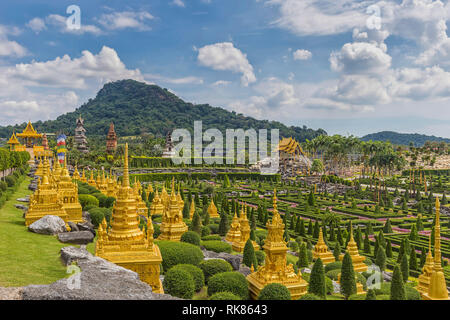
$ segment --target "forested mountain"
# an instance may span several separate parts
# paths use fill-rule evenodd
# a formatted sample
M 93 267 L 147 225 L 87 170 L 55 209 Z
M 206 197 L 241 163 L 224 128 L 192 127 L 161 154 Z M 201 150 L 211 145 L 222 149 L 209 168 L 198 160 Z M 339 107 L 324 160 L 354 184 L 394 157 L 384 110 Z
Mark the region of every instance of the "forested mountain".
M 372 140 L 375 141 L 389 141 L 393 144 L 400 145 L 409 145 L 412 141 L 416 147 L 420 147 L 424 145 L 426 141 L 437 142 L 443 142 L 450 143 L 450 139 L 433 136 L 429 136 L 420 134 L 406 134 L 389 131 L 383 131 L 376 133 L 367 135 L 361 138 L 361 140 L 366 141 Z
M 287 126 L 277 121 L 258 120 L 217 107 L 213 107 L 207 104 L 195 105 L 182 100 L 167 90 L 155 85 L 150 85 L 132 80 L 121 80 L 105 84 L 94 99 L 91 99 L 73 112 L 59 116 L 56 120 L 40 121 L 32 124 L 38 132 L 63 132 L 68 135 L 73 135 L 77 117 L 81 116 L 85 119 L 84 123 L 88 136 L 101 135 L 106 135 L 110 123 L 114 122 L 116 131 L 119 136 L 129 136 L 138 135 L 145 132 L 157 135 L 164 135 L 170 130 L 177 128 L 185 128 L 191 131 L 195 120 L 203 120 L 203 130 L 213 127 L 218 129 L 225 134 L 225 129 L 251 128 L 258 129 L 268 128 L 266 129 L 278 128 L 281 136 L 287 137 L 292 136 L 301 142 L 326 133 L 323 129 L 315 130 L 304 127 Z M 0 137 L 9 138 L 13 131 L 22 131 L 26 123 L 14 126 L 0 127 Z

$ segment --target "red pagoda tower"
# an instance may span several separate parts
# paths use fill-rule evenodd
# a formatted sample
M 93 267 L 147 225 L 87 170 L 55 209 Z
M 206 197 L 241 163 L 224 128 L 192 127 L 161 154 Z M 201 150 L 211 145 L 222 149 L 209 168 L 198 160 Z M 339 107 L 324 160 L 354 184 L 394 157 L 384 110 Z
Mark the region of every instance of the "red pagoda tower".
M 109 130 L 107 136 L 107 152 L 108 154 L 112 154 L 116 151 L 117 147 L 117 136 L 115 132 L 114 126 L 115 125 L 111 122 Z

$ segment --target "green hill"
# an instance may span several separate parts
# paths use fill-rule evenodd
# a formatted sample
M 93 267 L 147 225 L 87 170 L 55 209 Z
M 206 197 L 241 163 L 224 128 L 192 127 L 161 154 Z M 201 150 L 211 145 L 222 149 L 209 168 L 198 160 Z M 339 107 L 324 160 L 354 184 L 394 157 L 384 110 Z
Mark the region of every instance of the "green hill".
M 366 141 L 372 140 L 375 141 L 389 141 L 393 144 L 400 145 L 409 145 L 412 141 L 416 147 L 423 146 L 426 141 L 437 142 L 443 142 L 450 143 L 450 139 L 433 136 L 431 136 L 420 134 L 408 134 L 400 133 L 389 131 L 383 131 L 376 133 L 367 135 L 361 138 L 361 140 Z
M 258 120 L 228 111 L 222 108 L 214 107 L 207 104 L 195 105 L 182 100 L 167 90 L 155 85 L 150 85 L 132 80 L 121 80 L 105 84 L 95 97 L 72 112 L 59 116 L 56 120 L 40 121 L 32 124 L 38 132 L 63 132 L 69 135 L 73 135 L 77 117 L 81 115 L 85 120 L 85 126 L 88 136 L 106 136 L 110 123 L 114 122 L 116 131 L 119 136 L 134 136 L 145 132 L 157 135 L 165 135 L 169 130 L 177 128 L 185 128 L 191 131 L 195 120 L 203 120 L 203 130 L 213 127 L 218 129 L 225 134 L 225 129 L 249 129 L 278 128 L 281 136 L 293 136 L 300 142 L 326 133 L 323 129 L 315 130 L 304 127 L 288 126 L 276 121 Z M 26 123 L 20 125 L 0 127 L 0 137 L 9 138 L 13 131 L 22 131 Z

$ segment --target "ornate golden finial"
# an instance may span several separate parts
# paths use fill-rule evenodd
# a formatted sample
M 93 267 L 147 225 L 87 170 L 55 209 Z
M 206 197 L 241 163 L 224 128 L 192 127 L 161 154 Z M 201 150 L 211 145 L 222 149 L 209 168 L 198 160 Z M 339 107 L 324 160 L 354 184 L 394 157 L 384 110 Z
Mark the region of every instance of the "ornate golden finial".
M 354 241 L 353 233 L 352 222 L 350 219 L 350 241 Z
M 125 187 L 129 187 L 130 185 L 129 177 L 128 162 L 128 143 L 126 143 L 125 146 L 124 162 L 123 177 L 122 186 Z

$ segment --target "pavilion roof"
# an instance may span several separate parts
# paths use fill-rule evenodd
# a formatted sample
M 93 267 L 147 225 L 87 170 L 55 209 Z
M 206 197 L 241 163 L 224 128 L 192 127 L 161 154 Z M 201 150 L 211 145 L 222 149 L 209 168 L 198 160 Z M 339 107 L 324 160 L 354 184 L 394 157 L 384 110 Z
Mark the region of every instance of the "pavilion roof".
M 13 145 L 20 144 L 20 143 L 17 138 L 14 132 L 11 137 L 7 143 L 8 144 Z
M 36 138 L 41 138 L 42 136 L 42 134 L 37 133 L 37 132 L 33 127 L 30 121 L 29 121 L 26 127 L 23 131 L 22 133 L 17 134 L 18 137 L 27 138 L 25 137 Z

